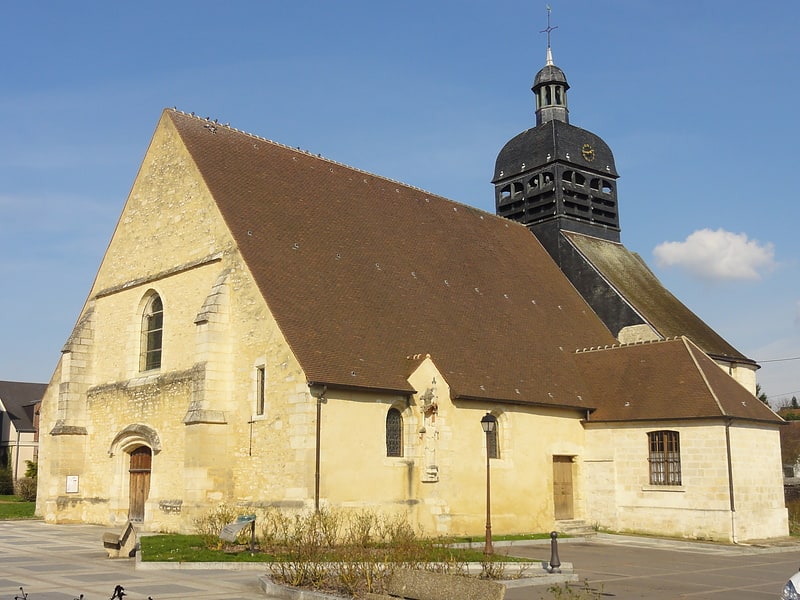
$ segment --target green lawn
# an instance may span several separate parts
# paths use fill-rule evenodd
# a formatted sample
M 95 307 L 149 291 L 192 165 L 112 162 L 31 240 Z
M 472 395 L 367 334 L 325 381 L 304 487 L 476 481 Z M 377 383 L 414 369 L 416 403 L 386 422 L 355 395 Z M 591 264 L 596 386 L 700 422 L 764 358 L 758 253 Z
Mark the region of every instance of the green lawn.
M 198 562 L 270 562 L 281 560 L 282 556 L 260 552 L 257 548 L 252 555 L 246 547 L 235 552 L 209 549 L 204 545 L 202 536 L 196 535 L 165 534 L 142 536 L 140 540 L 143 561 Z M 481 550 L 435 547 L 429 549 L 428 559 L 432 561 L 440 560 L 444 561 L 455 560 L 465 562 L 480 562 L 486 559 Z M 515 562 L 529 562 L 531 560 L 505 556 L 497 551 L 492 560 Z M 336 560 L 335 556 L 330 556 L 327 560 Z M 543 554 L 550 549 L 543 547 Z
M 256 552 L 252 554 L 248 551 L 234 553 L 206 548 L 200 535 L 194 535 L 164 534 L 166 535 L 151 535 L 141 536 L 140 541 L 143 561 L 201 562 L 269 562 L 275 559 L 272 555 Z
M 35 502 L 26 502 L 21 500 L 17 497 L 12 495 L 0 495 L 0 520 L 21 519 L 30 519 L 34 518 Z

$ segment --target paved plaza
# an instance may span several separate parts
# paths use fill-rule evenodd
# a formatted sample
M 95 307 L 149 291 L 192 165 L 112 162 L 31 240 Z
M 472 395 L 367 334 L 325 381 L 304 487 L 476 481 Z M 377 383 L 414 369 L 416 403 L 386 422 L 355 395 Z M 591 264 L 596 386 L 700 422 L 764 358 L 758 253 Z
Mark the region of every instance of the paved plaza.
M 588 581 L 591 588 L 600 592 L 602 598 L 664 600 L 688 599 L 733 600 L 778 599 L 785 582 L 800 568 L 800 543 L 788 540 L 780 544 L 739 546 L 653 539 L 624 536 L 599 535 L 585 540 L 562 540 L 559 546 L 559 555 L 562 562 L 571 562 L 581 582 Z M 506 600 L 538 600 L 549 597 L 536 588 L 510 588 L 506 594 Z M 547 558 L 534 546 L 520 546 L 509 551 L 515 555 Z
M 73 600 L 83 594 L 85 600 L 104 600 L 110 597 L 116 585 L 123 585 L 128 600 L 146 599 L 165 600 L 184 598 L 218 600 L 268 600 L 257 579 L 265 572 L 262 566 L 246 565 L 250 570 L 227 570 L 211 568 L 137 569 L 134 559 L 108 559 L 102 547 L 101 536 L 108 528 L 85 525 L 48 525 L 40 521 L 0 521 L 0 600 L 13 600 L 22 585 L 30 600 Z M 586 540 L 562 540 L 559 546 L 560 561 L 572 564 L 579 579 L 602 593 L 602 598 L 663 600 L 690 599 L 744 600 L 777 599 L 785 582 L 800 566 L 800 544 L 790 543 L 753 546 L 735 546 L 600 535 Z M 539 543 L 500 547 L 495 550 L 538 560 L 549 560 L 550 545 Z M 508 600 L 548 600 L 547 587 L 510 587 L 505 595 Z
M 0 600 L 12 600 L 22 585 L 30 600 L 73 600 L 83 594 L 85 600 L 107 600 L 111 596 L 116 585 L 123 585 L 127 600 L 145 599 L 149 596 L 155 600 L 184 599 L 231 600 L 266 600 L 258 582 L 258 576 L 264 573 L 264 569 L 245 571 L 219 570 L 136 570 L 134 559 L 109 559 L 101 543 L 102 534 L 111 529 L 103 527 L 86 525 L 48 525 L 41 521 L 0 521 Z

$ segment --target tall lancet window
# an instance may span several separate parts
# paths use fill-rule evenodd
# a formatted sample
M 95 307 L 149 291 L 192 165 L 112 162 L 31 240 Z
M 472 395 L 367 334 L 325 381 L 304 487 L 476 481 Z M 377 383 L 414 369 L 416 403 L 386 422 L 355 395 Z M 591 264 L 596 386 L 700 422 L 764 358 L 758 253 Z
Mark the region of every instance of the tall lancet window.
M 148 301 L 142 314 L 141 338 L 140 371 L 149 371 L 161 368 L 162 352 L 163 318 L 163 305 L 160 296 L 154 293 Z
M 403 456 L 403 420 L 400 411 L 395 408 L 390 408 L 387 413 L 386 418 L 386 427 L 385 431 L 386 439 L 386 455 L 389 457 L 399 457 Z

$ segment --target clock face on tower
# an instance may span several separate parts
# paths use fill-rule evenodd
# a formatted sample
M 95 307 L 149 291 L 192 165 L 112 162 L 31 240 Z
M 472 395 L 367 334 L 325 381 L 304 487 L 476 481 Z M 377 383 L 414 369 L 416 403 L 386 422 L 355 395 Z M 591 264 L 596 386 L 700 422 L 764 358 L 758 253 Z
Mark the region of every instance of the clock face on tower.
M 588 162 L 592 162 L 595 158 L 595 151 L 591 145 L 587 143 L 582 145 L 581 153 L 584 159 Z

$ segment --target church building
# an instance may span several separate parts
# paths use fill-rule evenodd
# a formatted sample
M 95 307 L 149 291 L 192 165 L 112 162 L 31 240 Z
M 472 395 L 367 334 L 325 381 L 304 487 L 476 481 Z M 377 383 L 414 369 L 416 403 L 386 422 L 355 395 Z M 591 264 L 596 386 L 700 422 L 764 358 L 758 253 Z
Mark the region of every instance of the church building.
M 49 522 L 137 523 L 146 530 L 191 532 L 194 519 L 223 501 L 248 514 L 270 507 L 307 511 L 322 506 L 402 514 L 429 534 L 482 534 L 486 523 L 486 462 L 491 472 L 491 518 L 494 533 L 545 532 L 579 522 L 612 530 L 730 541 L 787 536 L 779 437 L 782 420 L 754 396 L 756 366 L 670 294 L 639 257 L 621 245 L 614 155 L 599 136 L 569 124 L 566 77 L 548 51 L 546 65 L 535 77 L 536 125 L 510 140 L 498 155 L 494 175 L 497 215 L 177 110 L 164 110 L 89 293 L 42 402 L 37 512 Z

